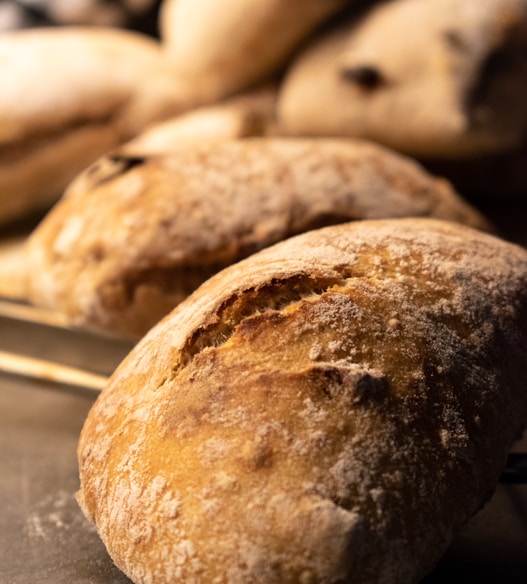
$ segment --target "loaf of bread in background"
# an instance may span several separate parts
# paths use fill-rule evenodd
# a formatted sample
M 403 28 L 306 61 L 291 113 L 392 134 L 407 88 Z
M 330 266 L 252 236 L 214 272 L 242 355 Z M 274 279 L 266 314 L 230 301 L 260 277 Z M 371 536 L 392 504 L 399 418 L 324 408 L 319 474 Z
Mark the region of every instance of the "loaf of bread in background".
M 401 219 L 357 222 L 311 231 L 271 247 L 215 275 L 144 337 L 115 372 L 86 419 L 78 447 L 81 484 L 78 500 L 87 517 L 93 521 L 113 560 L 136 584 L 251 582 L 267 584 L 329 583 L 416 584 L 438 561 L 456 532 L 491 496 L 510 446 L 527 419 L 527 250 L 459 224 L 429 219 Z
M 527 0 L 479 0 L 473 1 L 443 0 L 398 0 L 378 3 L 362 16 L 327 32 L 323 37 L 310 43 L 291 65 L 282 84 L 278 107 L 278 117 L 283 131 L 291 134 L 349 136 L 370 139 L 416 157 L 454 158 L 467 157 L 509 150 L 522 144 L 527 130 Z
M 324 225 L 359 219 L 412 216 L 431 216 L 465 223 L 483 229 L 490 228 L 485 219 L 457 195 L 446 181 L 428 174 L 412 161 L 381 147 L 363 141 L 257 138 L 192 144 L 188 143 L 169 155 L 144 158 L 115 154 L 103 158 L 74 180 L 64 196 L 30 237 L 27 247 L 28 301 L 63 312 L 75 325 L 133 337 L 140 336 L 214 272 L 258 250 L 294 234 Z
M 161 6 L 159 25 L 162 44 L 177 76 L 187 82 L 189 93 L 200 103 L 214 102 L 244 90 L 279 73 L 298 46 L 320 25 L 346 5 L 353 4 L 352 0 L 231 0 L 164 0 Z
M 114 0 L 110 2 L 103 0 L 5 0 L 0 5 L 0 31 L 34 27 L 83 25 L 128 28 L 139 29 L 145 32 L 150 32 L 152 21 L 156 22 L 158 0 Z
M 225 100 L 219 103 L 197 107 L 181 114 L 151 125 L 121 148 L 121 152 L 130 155 L 144 156 L 155 154 L 166 154 L 174 149 L 180 150 L 183 142 L 198 142 L 275 135 L 276 131 L 275 113 L 277 90 L 276 86 L 265 86 Z
M 69 181 L 100 156 L 138 134 L 149 124 L 175 114 L 190 107 L 172 70 L 167 66 L 158 43 L 145 35 L 114 29 L 64 27 L 9 32 L 0 36 L 0 59 L 3 80 L 0 95 L 0 224 L 34 210 L 48 207 L 58 198 Z

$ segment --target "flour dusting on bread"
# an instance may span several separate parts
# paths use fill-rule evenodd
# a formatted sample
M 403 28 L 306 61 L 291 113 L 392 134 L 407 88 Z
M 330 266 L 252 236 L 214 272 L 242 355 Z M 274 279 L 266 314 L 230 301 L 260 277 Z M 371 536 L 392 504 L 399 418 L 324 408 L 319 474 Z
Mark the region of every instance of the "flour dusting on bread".
M 147 334 L 120 366 L 88 417 L 78 446 L 82 485 L 78 497 L 118 566 L 136 582 L 248 582 L 283 583 L 343 581 L 415 583 L 431 569 L 458 530 L 491 496 L 513 437 L 526 422 L 524 361 L 527 348 L 527 251 L 470 228 L 435 220 L 404 219 L 359 222 L 312 231 L 268 248 L 214 276 Z
M 211 275 L 246 256 L 290 236 L 325 225 L 363 219 L 417 216 L 443 218 L 486 230 L 492 229 L 484 217 L 457 195 L 446 181 L 432 176 L 410 160 L 375 145 L 359 141 L 267 138 L 189 145 L 169 154 L 138 159 L 119 153 L 102 159 L 71 183 L 66 195 L 33 234 L 28 245 L 29 283 L 28 300 L 63 312 L 72 324 L 131 337 L 139 337 Z

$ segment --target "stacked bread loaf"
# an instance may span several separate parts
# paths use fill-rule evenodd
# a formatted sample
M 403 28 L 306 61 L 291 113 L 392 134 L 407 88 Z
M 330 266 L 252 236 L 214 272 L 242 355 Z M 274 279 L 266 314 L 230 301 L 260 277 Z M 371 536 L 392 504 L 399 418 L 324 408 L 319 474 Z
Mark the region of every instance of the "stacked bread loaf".
M 10 81 L 4 83 L 0 98 L 0 223 L 4 223 L 34 210 L 49 207 L 75 175 L 101 155 L 135 136 L 149 123 L 180 111 L 185 104 L 177 80 L 172 77 L 156 41 L 136 33 L 112 29 L 93 29 L 68 27 L 60 29 L 41 29 L 12 32 L 0 36 L 0 58 L 4 75 Z
M 462 187 L 462 194 L 478 195 L 476 185 L 485 195 L 522 191 L 525 173 L 521 171 L 526 129 L 527 66 L 523 57 L 527 44 L 526 0 L 484 0 L 477 2 L 399 0 L 380 2 L 344 0 L 297 2 L 277 0 L 258 7 L 250 0 L 232 0 L 220 9 L 210 0 L 166 0 L 160 4 L 159 38 L 101 27 L 38 29 L 5 33 L 0 40 L 0 56 L 8 82 L 2 93 L 0 144 L 0 221 L 5 223 L 35 208 L 48 207 L 59 197 L 70 180 L 99 156 L 136 137 L 158 121 L 183 114 L 191 119 L 171 119 L 167 129 L 156 128 L 157 135 L 164 133 L 163 150 L 193 132 L 209 138 L 237 135 L 333 136 L 369 139 L 417 158 L 435 173 L 437 168 Z M 244 94 L 258 92 L 265 83 L 275 88 L 267 90 L 266 105 L 244 103 Z M 486 181 L 480 181 L 473 167 L 485 170 Z
M 469 169 L 489 160 L 522 160 L 527 124 L 527 0 L 390 0 L 288 0 L 256 1 L 163 0 L 157 36 L 91 25 L 16 31 L 0 35 L 0 58 L 9 81 L 0 95 L 0 221 L 4 226 L 37 210 L 45 214 L 17 254 L 14 296 L 61 313 L 72 326 L 135 339 L 137 346 L 116 371 L 87 418 L 78 449 L 81 485 L 77 498 L 87 518 L 94 523 L 114 562 L 137 584 L 214 583 L 240 584 L 415 583 L 433 568 L 456 532 L 491 497 L 510 445 L 527 422 L 524 364 L 527 356 L 527 250 L 499 238 L 490 218 L 482 214 Z M 503 191 L 519 191 L 521 175 L 503 178 Z M 482 190 L 498 199 L 493 179 Z

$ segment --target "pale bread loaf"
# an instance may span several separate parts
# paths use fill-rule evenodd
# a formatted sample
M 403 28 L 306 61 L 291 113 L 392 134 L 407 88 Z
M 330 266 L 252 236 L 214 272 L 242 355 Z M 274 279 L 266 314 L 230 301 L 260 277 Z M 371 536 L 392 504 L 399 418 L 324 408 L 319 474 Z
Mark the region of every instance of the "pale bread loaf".
M 220 103 L 193 108 L 189 111 L 149 126 L 134 139 L 123 145 L 121 152 L 131 155 L 143 156 L 155 154 L 166 154 L 175 149 L 179 149 L 187 143 L 271 135 L 276 134 L 275 109 L 277 89 L 273 86 L 268 86 L 225 100 Z
M 34 210 L 46 208 L 58 199 L 66 185 L 82 170 L 103 154 L 135 136 L 151 123 L 187 109 L 192 105 L 184 96 L 178 81 L 164 59 L 159 43 L 144 35 L 123 30 L 85 27 L 68 27 L 64 28 L 22 30 L 4 34 L 0 38 L 0 61 L 4 80 L 0 94 L 0 223 L 9 221 Z
M 161 6 L 160 19 L 160 29 L 162 44 L 177 76 L 186 81 L 189 94 L 202 103 L 214 102 L 244 90 L 279 73 L 293 53 L 306 38 L 310 36 L 317 27 L 353 0 L 242 0 L 227 0 L 219 3 L 214 0 L 165 0 Z
M 330 135 L 359 137 L 374 140 L 404 153 L 419 157 L 459 158 L 509 150 L 521 144 L 527 131 L 527 60 L 527 0 L 480 0 L 470 1 L 446 0 L 398 0 L 378 3 L 359 20 L 353 20 L 313 41 L 289 68 L 282 85 L 278 108 L 279 121 L 284 132 L 297 135 Z
M 101 160 L 78 177 L 29 239 L 27 261 L 29 281 L 28 298 L 31 302 L 64 312 L 73 324 L 128 336 L 139 336 L 212 274 L 249 254 L 289 236 L 319 226 L 355 219 L 410 216 L 435 216 L 487 229 L 485 219 L 456 195 L 447 182 L 427 174 L 412 161 L 380 147 L 360 141 L 259 138 L 196 145 L 187 143 L 178 151 L 163 157 L 137 158 L 117 153 Z
M 273 246 L 229 268 L 209 280 L 156 327 L 139 343 L 117 370 L 87 417 L 78 448 L 81 484 L 78 499 L 87 517 L 94 522 L 113 560 L 136 584 L 221 583 L 295 584 L 308 583 L 415 584 L 433 567 L 458 529 L 487 501 L 493 490 L 512 440 L 527 421 L 527 250 L 463 226 L 424 218 L 359 222 L 312 231 Z

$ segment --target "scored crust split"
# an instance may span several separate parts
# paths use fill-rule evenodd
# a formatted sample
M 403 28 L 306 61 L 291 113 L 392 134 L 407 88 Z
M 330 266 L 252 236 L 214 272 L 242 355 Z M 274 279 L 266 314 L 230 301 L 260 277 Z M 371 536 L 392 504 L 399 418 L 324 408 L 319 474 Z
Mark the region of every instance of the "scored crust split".
M 164 59 L 159 44 L 147 36 L 125 30 L 73 27 L 15 31 L 0 37 L 0 61 L 4 78 L 0 95 L 0 222 L 6 222 L 32 211 L 48 208 L 58 198 L 70 180 L 100 156 L 135 136 L 149 124 L 188 109 L 192 105 L 185 96 L 178 81 Z
M 457 531 L 491 496 L 511 443 L 526 423 L 527 287 L 527 252 L 522 248 L 464 226 L 431 219 L 400 219 L 348 223 L 302 234 L 257 253 L 211 278 L 140 341 L 116 371 L 89 413 L 80 438 L 78 451 L 81 485 L 77 498 L 86 516 L 93 521 L 113 560 L 136 584 L 200 583 L 289 584 L 308 583 L 415 584 L 433 567 Z
M 311 43 L 289 67 L 282 85 L 278 105 L 278 117 L 283 132 L 302 135 L 340 135 L 367 138 L 416 157 L 457 158 L 510 150 L 522 144 L 527 128 L 527 59 L 527 0 L 479 0 L 469 1 L 447 0 L 398 0 L 379 3 L 361 17 L 338 27 Z
M 319 226 L 359 219 L 411 216 L 434 216 L 486 229 L 490 226 L 480 214 L 458 197 L 447 182 L 427 174 L 414 162 L 378 146 L 358 141 L 261 138 L 190 144 L 167 156 L 131 157 L 117 152 L 98 161 L 71 184 L 65 195 L 30 237 L 27 245 L 28 301 L 65 313 L 73 325 L 134 337 L 140 336 L 213 273 L 251 253 L 287 237 Z

